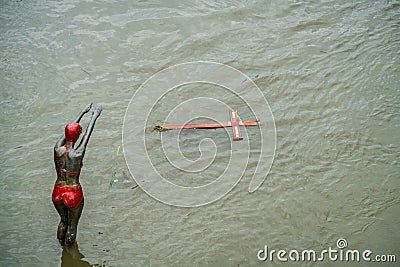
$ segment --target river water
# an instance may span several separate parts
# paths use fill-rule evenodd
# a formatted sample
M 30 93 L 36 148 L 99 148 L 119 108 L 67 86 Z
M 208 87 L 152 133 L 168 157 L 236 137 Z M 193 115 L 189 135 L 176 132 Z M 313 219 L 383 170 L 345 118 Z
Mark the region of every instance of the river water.
M 298 250 L 336 248 L 338 238 L 346 238 L 349 249 L 370 250 L 375 254 L 395 254 L 400 261 L 400 162 L 400 92 L 400 38 L 400 1 L 189 1 L 76 1 L 12 1 L 0 2 L 1 116 L 0 266 L 248 266 L 287 265 L 257 259 L 257 252 L 267 245 L 269 249 Z M 268 177 L 257 191 L 249 194 L 248 187 L 258 157 L 250 157 L 249 166 L 240 182 L 228 195 L 213 203 L 199 208 L 180 208 L 164 204 L 147 195 L 132 179 L 122 153 L 122 128 L 125 112 L 133 95 L 144 82 L 158 71 L 179 63 L 199 60 L 223 63 L 239 70 L 252 79 L 268 100 L 275 119 L 277 139 L 275 158 Z M 86 104 L 91 102 L 103 105 L 103 112 L 97 123 L 87 151 L 81 181 L 85 194 L 85 205 L 78 232 L 77 245 L 63 248 L 56 240 L 56 229 L 59 219 L 50 198 L 55 177 L 52 149 L 67 122 L 71 121 Z M 182 182 L 186 180 L 168 164 L 155 142 L 151 155 L 157 168 Z M 198 140 L 211 134 L 205 130 L 187 134 L 184 152 L 191 157 L 198 156 Z M 188 178 L 185 182 L 193 186 L 209 181 L 226 161 L 226 155 L 217 155 L 211 174 Z M 184 99 L 201 96 L 201 90 L 213 96 L 211 88 L 180 91 L 168 99 L 179 103 L 179 92 Z M 152 112 L 153 119 L 162 118 L 172 105 L 161 104 Z M 217 145 L 225 146 L 230 138 L 213 129 Z M 345 266 L 368 266 L 373 262 L 349 263 Z M 152 140 L 159 140 L 160 133 L 148 131 Z M 326 259 L 317 265 L 332 266 L 332 262 Z M 307 266 L 315 266 L 313 262 L 301 262 Z M 239 111 L 247 120 L 245 108 Z M 250 149 L 257 154 L 257 143 Z M 390 262 L 378 266 L 397 266 Z M 82 122 L 84 128 L 90 119 L 86 118 Z M 139 162 L 146 156 L 136 155 Z

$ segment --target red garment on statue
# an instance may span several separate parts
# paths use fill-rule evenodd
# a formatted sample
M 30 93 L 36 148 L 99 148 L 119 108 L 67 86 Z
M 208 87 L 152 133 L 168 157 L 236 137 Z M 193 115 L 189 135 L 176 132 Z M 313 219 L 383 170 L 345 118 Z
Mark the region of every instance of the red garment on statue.
M 56 184 L 55 184 L 52 195 L 52 201 L 57 204 L 64 203 L 67 207 L 74 208 L 82 201 L 83 197 L 83 193 L 81 185 L 68 186 L 68 185 L 63 186 Z

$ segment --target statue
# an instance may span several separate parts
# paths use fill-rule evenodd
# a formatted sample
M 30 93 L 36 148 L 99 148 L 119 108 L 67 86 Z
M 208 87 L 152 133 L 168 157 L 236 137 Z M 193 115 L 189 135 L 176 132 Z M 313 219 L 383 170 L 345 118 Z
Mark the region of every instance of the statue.
M 82 128 L 79 123 L 83 116 L 90 111 L 92 104 L 90 103 L 86 108 L 82 110 L 74 122 L 68 123 L 65 128 L 65 132 L 57 142 L 54 148 L 54 159 L 57 176 L 52 195 L 52 200 L 55 207 L 60 216 L 61 220 L 58 226 L 57 234 L 57 238 L 61 244 L 73 245 L 76 239 L 78 222 L 82 212 L 84 204 L 83 192 L 79 181 L 79 177 L 86 148 L 96 121 L 102 112 L 102 108 L 99 104 L 94 111 L 90 122 L 85 132 L 79 145 L 74 149 L 75 143 L 78 139 L 82 131 Z

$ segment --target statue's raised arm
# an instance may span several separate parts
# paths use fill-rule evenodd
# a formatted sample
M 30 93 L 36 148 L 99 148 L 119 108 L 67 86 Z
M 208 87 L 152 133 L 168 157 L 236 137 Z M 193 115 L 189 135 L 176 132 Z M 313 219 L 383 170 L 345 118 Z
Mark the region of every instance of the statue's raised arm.
M 78 115 L 76 119 L 72 122 L 79 124 L 79 123 L 84 115 L 89 112 L 92 106 L 92 103 L 89 103 Z M 56 143 L 55 148 L 58 148 L 64 145 L 66 140 L 65 139 L 65 134 L 63 134 Z

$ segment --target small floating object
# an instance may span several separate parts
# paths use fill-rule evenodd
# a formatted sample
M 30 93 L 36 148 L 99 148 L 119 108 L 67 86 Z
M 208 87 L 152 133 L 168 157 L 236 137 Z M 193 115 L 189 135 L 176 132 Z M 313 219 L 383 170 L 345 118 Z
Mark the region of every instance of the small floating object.
M 177 124 L 166 124 L 158 125 L 154 126 L 154 129 L 161 132 L 169 130 L 192 129 L 212 129 L 232 127 L 233 141 L 238 141 L 243 139 L 240 129 L 240 126 L 257 126 L 262 124 L 258 120 L 252 121 L 243 121 L 239 120 L 238 112 L 234 109 L 229 110 L 230 118 L 230 122 L 201 123 L 197 123 Z

